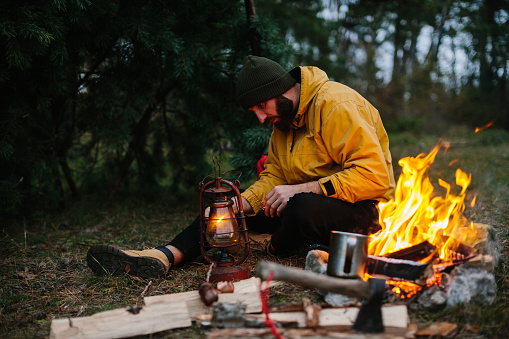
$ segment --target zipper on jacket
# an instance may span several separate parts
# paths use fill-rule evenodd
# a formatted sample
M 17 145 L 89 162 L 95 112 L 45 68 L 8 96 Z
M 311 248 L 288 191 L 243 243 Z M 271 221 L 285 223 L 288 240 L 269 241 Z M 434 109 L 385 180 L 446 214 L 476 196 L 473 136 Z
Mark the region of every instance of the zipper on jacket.
M 296 131 L 293 127 L 292 130 L 293 134 L 292 143 L 289 151 L 292 152 L 294 146 L 296 134 Z

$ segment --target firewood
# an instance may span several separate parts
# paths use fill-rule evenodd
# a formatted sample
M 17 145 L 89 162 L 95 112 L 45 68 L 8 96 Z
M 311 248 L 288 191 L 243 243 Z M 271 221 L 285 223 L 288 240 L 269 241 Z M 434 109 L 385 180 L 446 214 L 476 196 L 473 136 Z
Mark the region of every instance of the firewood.
M 343 307 L 339 308 L 330 308 L 321 310 L 318 317 L 319 321 L 317 327 L 338 331 L 350 331 L 359 311 L 359 307 Z M 382 307 L 382 317 L 385 328 L 385 334 L 404 335 L 407 329 L 408 323 L 408 314 L 406 305 L 391 305 Z M 282 323 L 290 321 L 296 321 L 299 328 L 303 328 L 307 326 L 305 312 L 293 312 L 271 313 L 268 315 L 273 321 Z M 250 316 L 263 318 L 265 315 L 253 315 Z
M 432 325 L 425 329 L 419 331 L 415 333 L 416 338 L 442 337 L 443 338 L 453 338 L 457 334 L 458 330 L 458 325 L 453 323 L 443 322 Z
M 303 338 L 307 337 L 328 339 L 326 338 L 364 339 L 404 339 L 404 335 L 396 335 L 389 333 L 367 334 L 353 332 L 349 331 L 339 332 L 334 330 L 324 329 L 315 329 L 300 328 L 296 329 L 280 329 L 281 335 L 286 338 Z M 269 328 L 240 328 L 238 329 L 217 329 L 209 331 L 207 338 L 210 339 L 237 338 L 270 338 L 274 336 Z
M 54 319 L 51 324 L 50 339 L 62 339 L 79 337 L 84 339 L 91 338 L 97 339 L 106 338 L 122 338 L 150 334 L 171 329 L 191 326 L 193 318 L 198 314 L 205 313 L 211 313 L 212 308 L 204 305 L 200 298 L 199 292 L 195 290 L 181 293 L 149 297 L 144 298 L 145 306 L 116 309 L 99 313 L 86 317 Z M 255 277 L 234 283 L 235 287 L 235 293 L 219 294 L 219 302 L 241 303 L 246 305 L 246 313 L 261 313 L 261 303 L 259 295 L 260 280 Z M 280 284 L 276 282 L 270 286 Z
M 479 254 L 465 262 L 465 265 L 478 268 L 492 273 L 494 264 L 493 263 L 493 257 L 490 255 L 487 255 Z
M 136 307 L 116 309 L 97 313 L 91 316 L 74 318 L 54 319 L 51 324 L 50 335 L 50 339 L 80 338 L 85 339 L 122 338 L 150 334 L 176 328 L 188 327 L 192 324 L 191 319 L 187 311 L 187 306 L 185 302 L 171 304 L 171 307 L 165 304 L 156 304 L 149 306 Z
M 234 293 L 220 293 L 218 296 L 218 302 L 223 303 L 242 303 L 247 305 L 246 313 L 259 313 L 262 311 L 259 293 L 260 279 L 254 277 L 234 283 Z M 155 303 L 163 303 L 167 305 L 172 305 L 173 303 L 186 302 L 190 316 L 194 318 L 197 314 L 211 314 L 212 312 L 211 307 L 204 305 L 200 298 L 198 291 L 190 291 L 174 294 L 169 294 L 145 297 L 144 301 L 146 305 L 151 305 Z M 271 287 L 281 283 L 279 282 L 271 282 Z

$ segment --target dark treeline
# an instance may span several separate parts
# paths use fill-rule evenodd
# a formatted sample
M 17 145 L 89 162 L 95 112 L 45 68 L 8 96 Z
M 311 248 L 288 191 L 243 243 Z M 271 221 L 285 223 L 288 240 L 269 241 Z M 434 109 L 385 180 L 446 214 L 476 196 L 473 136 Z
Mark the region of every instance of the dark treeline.
M 0 213 L 25 214 L 65 207 L 65 202 L 92 194 L 112 201 L 121 194 L 133 193 L 150 200 L 169 194 L 175 196 L 195 188 L 199 180 L 211 172 L 211 155 L 227 150 L 233 153 L 231 164 L 249 177 L 255 171 L 254 162 L 264 150 L 271 130 L 258 126 L 254 115 L 243 112 L 235 102 L 235 79 L 244 56 L 251 53 L 272 58 L 288 68 L 301 64 L 316 65 L 326 70 L 331 78 L 355 88 L 378 107 L 389 131 L 436 132 L 454 123 L 480 126 L 494 120 L 497 127 L 509 129 L 507 76 L 508 0 L 465 1 L 413 0 L 409 1 L 385 0 L 332 1 L 310 0 L 291 1 L 251 0 L 152 1 L 130 0 L 4 0 L 0 4 L 0 93 Z

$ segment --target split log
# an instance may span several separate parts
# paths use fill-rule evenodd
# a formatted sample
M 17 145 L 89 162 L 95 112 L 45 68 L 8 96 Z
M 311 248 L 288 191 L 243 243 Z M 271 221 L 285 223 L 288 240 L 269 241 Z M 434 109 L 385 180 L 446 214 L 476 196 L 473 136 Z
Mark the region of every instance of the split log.
M 259 294 L 260 279 L 254 277 L 234 283 L 234 293 L 218 294 L 218 303 L 244 303 L 247 307 L 245 313 L 260 313 L 262 310 L 261 302 Z M 150 305 L 158 303 L 162 303 L 168 305 L 172 305 L 173 303 L 186 302 L 189 313 L 192 318 L 199 314 L 212 314 L 212 308 L 204 304 L 200 298 L 198 291 L 190 291 L 181 293 L 156 296 L 145 297 L 144 301 L 146 305 Z
M 90 339 L 123 338 L 141 335 L 145 335 L 177 328 L 188 327 L 192 325 L 191 318 L 187 311 L 187 306 L 185 302 L 181 302 L 170 305 L 164 304 L 155 304 L 150 306 L 136 307 L 117 309 L 97 313 L 91 316 L 74 318 L 54 319 L 51 324 L 50 335 L 50 339 L 60 339 L 73 338 Z
M 84 339 L 121 338 L 150 334 L 176 328 L 189 327 L 197 313 L 211 313 L 212 308 L 204 305 L 200 298 L 198 290 L 187 292 L 143 298 L 146 306 L 141 307 L 121 308 L 98 313 L 91 316 L 71 318 L 55 319 L 51 322 L 50 339 L 80 338 Z M 260 279 L 255 277 L 234 283 L 234 293 L 219 294 L 219 302 L 240 303 L 247 305 L 246 313 L 261 313 L 261 304 L 259 293 Z
M 489 271 L 487 272 L 492 272 L 494 267 L 493 258 L 491 255 L 487 255 L 479 254 L 465 262 L 465 265 L 472 267 L 476 267 L 482 270 Z
M 331 339 L 343 338 L 348 339 L 405 339 L 405 336 L 387 333 L 367 334 L 351 332 L 341 332 L 325 329 L 315 329 L 300 328 L 296 329 L 278 329 L 281 335 L 287 338 L 301 338 L 310 337 L 312 338 Z M 273 336 L 271 329 L 265 328 L 261 329 L 247 328 L 243 328 L 239 329 L 218 329 L 209 331 L 207 337 L 209 339 L 240 338 L 272 338 Z
M 319 314 L 318 327 L 336 331 L 346 332 L 350 331 L 359 311 L 359 307 L 348 307 L 344 308 L 331 308 L 321 310 Z M 382 307 L 382 317 L 385 329 L 385 334 L 399 335 L 404 336 L 408 325 L 408 314 L 406 305 L 391 305 Z M 282 323 L 290 321 L 296 322 L 299 328 L 307 327 L 306 316 L 305 312 L 283 312 L 281 313 L 270 313 L 269 316 L 273 321 Z M 250 317 L 264 317 L 264 315 L 250 315 Z

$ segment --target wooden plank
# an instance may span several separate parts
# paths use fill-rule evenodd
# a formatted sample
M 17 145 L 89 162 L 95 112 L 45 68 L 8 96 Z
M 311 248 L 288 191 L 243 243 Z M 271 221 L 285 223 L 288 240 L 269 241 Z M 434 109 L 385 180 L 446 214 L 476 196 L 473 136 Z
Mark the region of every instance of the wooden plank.
M 125 308 L 116 309 L 98 313 L 87 317 L 56 319 L 51 322 L 50 339 L 81 338 L 85 339 L 92 338 L 96 339 L 107 338 L 123 338 L 154 333 L 171 329 L 191 326 L 193 318 L 198 314 L 207 314 L 212 312 L 212 308 L 203 304 L 197 291 L 149 297 L 144 297 L 145 305 L 135 314 L 130 312 Z M 247 306 L 246 313 L 261 313 L 261 303 L 259 293 L 260 279 L 254 277 L 234 283 L 234 293 L 219 294 L 219 302 L 228 303 L 242 303 Z M 275 282 L 271 286 L 279 284 Z
M 352 339 L 402 339 L 407 338 L 403 335 L 398 335 L 387 333 L 365 334 L 348 331 L 344 332 L 339 332 L 334 330 L 298 328 L 296 329 L 278 329 L 279 333 L 286 338 L 335 339 L 339 338 Z M 271 329 L 265 328 L 256 329 L 254 328 L 241 328 L 237 329 L 213 329 L 207 333 L 207 339 L 240 338 L 258 338 L 262 339 L 275 337 L 272 333 Z
M 110 310 L 98 313 L 91 316 L 75 318 L 55 319 L 51 322 L 50 339 L 58 339 L 75 338 L 86 339 L 123 338 L 154 333 L 177 328 L 187 327 L 191 326 L 192 322 L 187 309 L 187 303 L 181 302 L 170 305 L 162 304 L 155 304 L 143 307 L 135 314 L 126 308 Z
M 334 308 L 324 309 L 320 310 L 318 327 L 323 328 L 332 328 L 338 331 L 350 331 L 359 311 L 359 307 L 346 307 L 344 308 Z M 391 305 L 382 307 L 382 317 L 385 328 L 385 334 L 405 335 L 408 324 L 408 314 L 406 305 Z M 299 328 L 306 328 L 306 317 L 304 312 L 282 312 L 280 313 L 270 313 L 269 318 L 276 322 L 286 322 L 293 321 L 297 322 Z M 258 315 L 255 317 L 264 317 L 264 315 Z
M 260 313 L 262 309 L 259 291 L 260 279 L 255 277 L 247 279 L 234 283 L 234 293 L 219 294 L 219 298 L 218 302 L 223 303 L 242 303 L 247 306 L 246 313 Z M 205 305 L 201 300 L 198 291 L 190 291 L 181 293 L 145 297 L 144 301 L 146 305 L 150 305 L 154 304 L 163 303 L 169 306 L 177 302 L 186 302 L 189 313 L 192 318 L 199 314 L 212 314 L 212 307 Z

